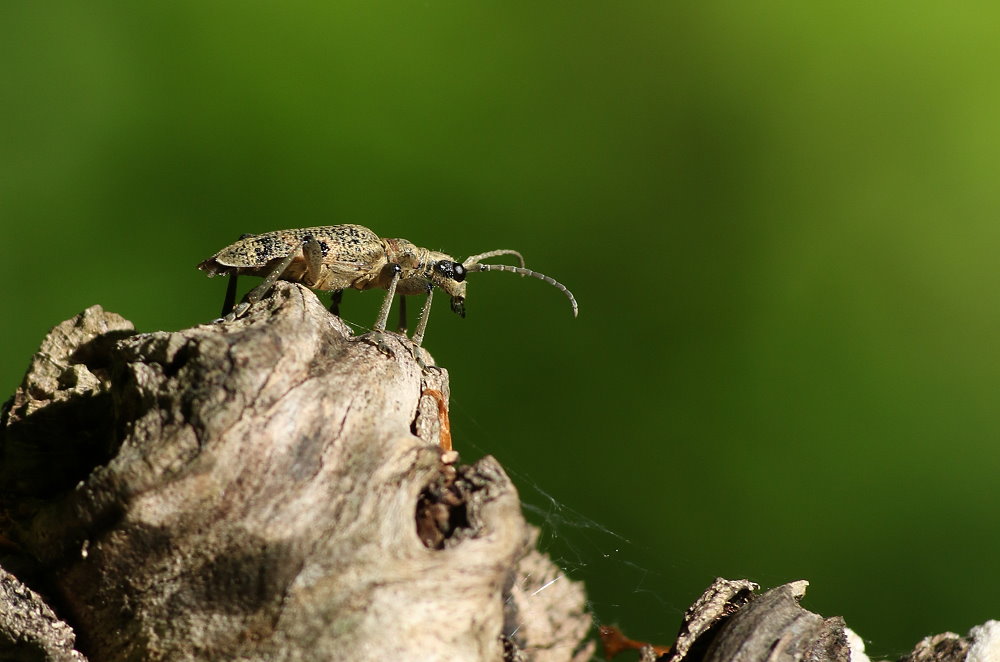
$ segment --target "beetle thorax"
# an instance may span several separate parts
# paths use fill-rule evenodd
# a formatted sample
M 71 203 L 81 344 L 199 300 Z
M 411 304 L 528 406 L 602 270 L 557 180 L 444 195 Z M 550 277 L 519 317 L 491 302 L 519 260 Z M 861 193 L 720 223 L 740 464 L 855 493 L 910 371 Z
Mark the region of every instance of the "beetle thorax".
M 394 238 L 382 240 L 385 248 L 386 259 L 389 264 L 398 264 L 403 270 L 403 277 L 406 277 L 408 272 L 419 267 L 421 260 L 421 253 L 427 253 L 426 249 L 419 248 L 412 243 L 404 239 Z
M 397 289 L 398 294 L 410 295 L 425 294 L 432 287 L 439 287 L 452 297 L 464 298 L 466 289 L 463 272 L 455 274 L 454 265 L 460 265 L 448 254 L 419 247 L 404 239 L 383 239 L 388 264 L 398 264 L 402 269 Z

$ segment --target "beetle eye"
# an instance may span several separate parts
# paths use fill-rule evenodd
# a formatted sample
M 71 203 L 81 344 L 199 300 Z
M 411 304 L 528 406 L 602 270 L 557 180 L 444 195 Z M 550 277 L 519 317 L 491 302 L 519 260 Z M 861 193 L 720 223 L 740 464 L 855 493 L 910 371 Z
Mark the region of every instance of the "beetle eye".
M 460 262 L 445 261 L 441 261 L 434 264 L 434 269 L 446 278 L 461 282 L 465 279 L 467 272 L 464 266 Z

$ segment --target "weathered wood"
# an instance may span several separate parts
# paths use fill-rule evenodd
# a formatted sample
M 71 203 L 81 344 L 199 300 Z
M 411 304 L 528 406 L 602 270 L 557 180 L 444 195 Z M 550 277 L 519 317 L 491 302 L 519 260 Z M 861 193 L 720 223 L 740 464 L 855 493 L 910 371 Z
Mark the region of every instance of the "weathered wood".
M 652 646 L 646 645 L 641 648 L 643 661 L 678 662 L 868 662 L 863 641 L 847 627 L 841 617 L 824 618 L 803 608 L 798 604 L 809 583 L 805 581 L 792 582 L 759 594 L 757 585 L 745 580 L 726 580 L 721 578 L 716 580 L 685 613 L 678 638 L 670 652 L 659 658 L 651 654 Z M 966 637 L 948 633 L 926 638 L 898 662 L 994 662 L 1000 659 L 1000 621 L 989 621 L 971 629 Z M 620 634 L 614 640 L 622 641 Z
M 356 337 L 305 288 L 280 282 L 273 294 L 235 324 L 201 326 L 174 333 L 136 334 L 127 321 L 96 306 L 52 330 L 4 415 L 2 444 L 5 529 L 20 551 L 2 562 L 23 565 L 76 631 L 81 650 L 92 660 L 501 660 L 521 649 L 528 660 L 555 662 L 589 657 L 582 639 L 589 626 L 581 586 L 567 580 L 528 599 L 523 587 L 560 571 L 531 548 L 535 537 L 522 518 L 517 492 L 497 462 L 488 456 L 470 467 L 456 467 L 438 446 L 439 404 L 427 391 L 448 394 L 447 372 L 414 360 L 409 343 L 390 336 L 391 357 Z
M 448 434 L 445 410 L 449 391 L 446 372 L 391 333 L 383 346 L 356 337 L 304 287 L 281 283 L 238 322 L 138 335 L 129 321 L 95 306 L 54 328 L 34 357 L 22 386 L 4 407 L 0 431 L 0 660 L 68 662 L 134 660 L 438 660 L 452 662 L 582 662 L 592 655 L 583 589 L 534 548 L 537 532 L 525 523 L 516 491 L 498 463 L 489 456 L 468 467 L 439 444 Z M 678 639 L 665 655 L 608 627 L 618 650 L 642 649 L 642 660 L 666 662 L 746 662 L 864 661 L 862 642 L 837 618 L 823 618 L 798 606 L 807 582 L 794 582 L 760 594 L 749 580 L 718 580 L 687 610 Z M 963 637 L 948 633 L 922 640 L 904 662 L 983 662 L 1000 658 L 1000 623 L 991 621 Z
M 910 654 L 902 658 L 899 662 L 995 662 L 1000 659 L 1000 621 L 993 620 L 972 628 L 965 637 L 949 632 L 927 637 L 919 642 Z
M 962 637 L 957 634 L 948 632 L 928 637 L 919 642 L 912 652 L 899 662 L 960 662 L 966 659 L 970 646 L 969 638 Z
M 40 595 L 33 591 L 11 574 L 0 568 L 0 660 L 48 660 L 52 662 L 84 662 L 85 658 L 75 648 L 75 636 L 69 625 L 59 619 Z
M 686 610 L 677 639 L 673 645 L 673 649 L 667 656 L 666 662 L 679 662 L 687 657 L 690 652 L 701 644 L 700 648 L 704 649 L 713 637 L 713 628 L 745 606 L 753 598 L 753 592 L 760 588 L 757 584 L 744 580 L 727 580 L 718 577 L 694 604 Z
M 752 600 L 728 618 L 720 635 L 712 640 L 704 657 L 705 662 L 738 662 L 754 660 L 768 660 L 772 662 L 794 662 L 802 660 L 826 660 L 838 662 L 850 662 L 851 656 L 843 619 L 839 617 L 824 618 L 799 607 L 798 600 L 804 595 L 807 582 L 802 581 L 784 585 L 768 591 Z

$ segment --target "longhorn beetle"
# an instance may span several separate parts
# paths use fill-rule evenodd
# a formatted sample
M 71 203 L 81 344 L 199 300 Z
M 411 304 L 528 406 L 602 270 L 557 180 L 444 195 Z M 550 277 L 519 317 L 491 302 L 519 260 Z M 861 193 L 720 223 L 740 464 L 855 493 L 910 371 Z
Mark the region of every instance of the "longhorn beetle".
M 313 289 L 335 292 L 330 310 L 338 314 L 342 290 L 350 288 L 361 290 L 379 288 L 388 290 L 373 329 L 377 333 L 384 331 L 394 295 L 427 294 L 413 338 L 414 345 L 420 346 L 424 336 L 434 287 L 439 287 L 451 296 L 451 310 L 461 316 L 465 316 L 466 275 L 478 271 L 506 271 L 543 280 L 563 292 L 570 301 L 574 316 L 578 315 L 578 305 L 572 293 L 562 284 L 543 274 L 524 268 L 524 259 L 517 250 L 501 249 L 473 255 L 460 262 L 446 254 L 418 247 L 406 240 L 397 238 L 383 239 L 366 227 L 347 224 L 276 231 L 255 235 L 247 234 L 197 266 L 212 276 L 222 273 L 230 277 L 222 313 L 225 321 L 232 321 L 243 315 L 252 304 L 264 297 L 278 279 L 302 283 Z M 264 280 L 235 307 L 236 279 L 239 274 L 262 276 Z M 509 254 L 518 258 L 520 266 L 480 263 L 485 259 Z

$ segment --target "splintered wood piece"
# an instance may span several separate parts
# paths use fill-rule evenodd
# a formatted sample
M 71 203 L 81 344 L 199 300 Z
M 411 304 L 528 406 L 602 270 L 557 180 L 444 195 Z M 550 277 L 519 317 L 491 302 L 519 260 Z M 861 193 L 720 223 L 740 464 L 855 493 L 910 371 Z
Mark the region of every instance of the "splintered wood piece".
M 435 400 L 438 410 L 440 430 L 439 435 L 440 439 L 439 444 L 441 449 L 445 452 L 453 450 L 450 422 L 446 400 L 443 393 L 435 389 L 424 389 L 423 394 L 431 397 Z

